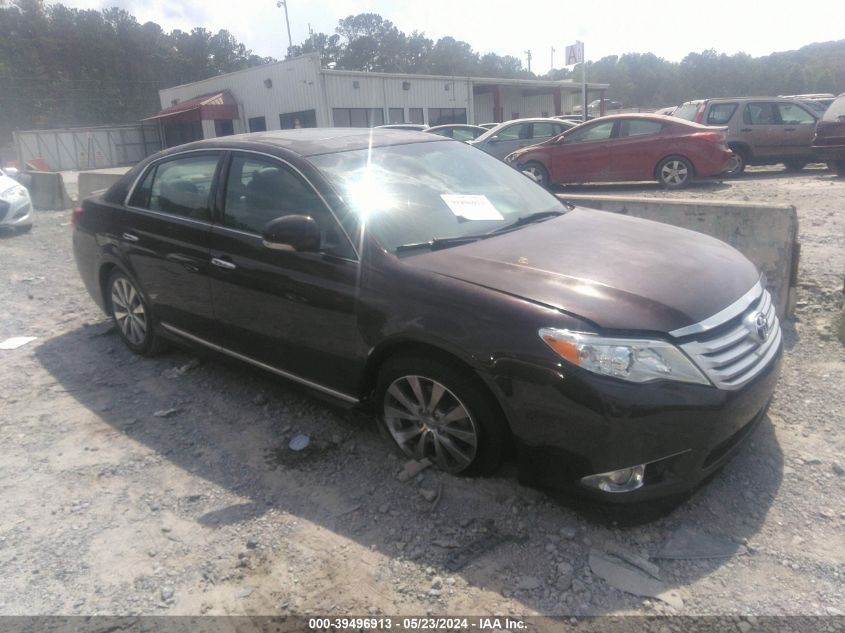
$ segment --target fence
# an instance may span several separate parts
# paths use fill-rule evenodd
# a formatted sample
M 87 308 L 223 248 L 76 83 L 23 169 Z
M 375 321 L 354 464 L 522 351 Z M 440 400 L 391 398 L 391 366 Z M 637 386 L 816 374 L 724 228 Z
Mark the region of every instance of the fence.
M 50 171 L 79 170 L 126 166 L 135 164 L 147 156 L 161 149 L 159 133 L 155 125 L 132 124 L 128 125 L 60 129 L 19 131 L 13 134 L 18 163 L 21 168 L 28 162 L 38 159 L 44 161 Z

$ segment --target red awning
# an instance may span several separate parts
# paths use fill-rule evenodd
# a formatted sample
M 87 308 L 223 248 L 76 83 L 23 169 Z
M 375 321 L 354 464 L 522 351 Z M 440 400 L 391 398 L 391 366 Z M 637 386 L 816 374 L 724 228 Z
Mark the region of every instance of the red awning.
M 142 120 L 147 121 L 161 119 L 168 117 L 175 117 L 184 122 L 202 120 L 235 119 L 239 117 L 237 104 L 229 91 L 222 91 L 215 93 L 203 95 L 184 101 L 165 109 L 154 115 Z

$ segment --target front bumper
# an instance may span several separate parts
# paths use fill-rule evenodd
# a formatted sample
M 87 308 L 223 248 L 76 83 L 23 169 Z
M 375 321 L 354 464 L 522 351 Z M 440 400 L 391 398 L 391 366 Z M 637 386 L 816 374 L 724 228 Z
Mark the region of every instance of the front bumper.
M 754 379 L 738 390 L 723 390 L 715 387 L 671 382 L 632 384 L 578 370 L 564 375 L 553 367 L 500 366 L 494 384 L 499 393 L 518 445 L 520 481 L 528 485 L 570 490 L 610 502 L 622 503 L 642 501 L 688 492 L 730 459 L 742 442 L 764 417 L 778 378 L 782 348 L 781 342 L 775 357 Z M 587 487 L 580 483 L 583 477 L 638 465 L 647 464 L 643 486 L 630 492 L 614 493 Z

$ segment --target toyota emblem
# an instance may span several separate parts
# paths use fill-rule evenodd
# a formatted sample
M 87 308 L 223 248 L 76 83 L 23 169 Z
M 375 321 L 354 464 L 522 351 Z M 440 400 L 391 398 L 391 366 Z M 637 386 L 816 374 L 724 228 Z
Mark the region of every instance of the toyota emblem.
M 745 324 L 752 338 L 759 344 L 761 344 L 767 340 L 769 334 L 770 328 L 766 315 L 762 312 L 756 312 L 746 317 Z

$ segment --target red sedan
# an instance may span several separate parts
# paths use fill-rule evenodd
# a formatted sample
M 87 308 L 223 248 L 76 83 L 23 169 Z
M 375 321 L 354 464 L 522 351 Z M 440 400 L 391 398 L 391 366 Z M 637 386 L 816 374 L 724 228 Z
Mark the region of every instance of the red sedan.
M 504 160 L 533 178 L 543 185 L 608 181 L 629 181 L 656 180 L 669 189 L 686 187 L 693 178 L 717 176 L 727 170 L 731 156 L 723 128 L 710 127 L 671 117 L 649 114 L 622 114 L 604 117 L 584 123 L 540 144 L 520 149 L 507 156 Z

